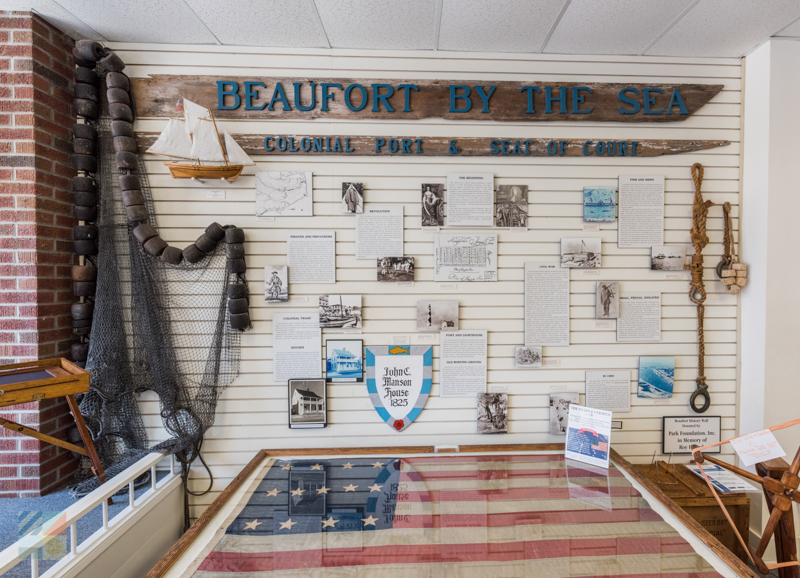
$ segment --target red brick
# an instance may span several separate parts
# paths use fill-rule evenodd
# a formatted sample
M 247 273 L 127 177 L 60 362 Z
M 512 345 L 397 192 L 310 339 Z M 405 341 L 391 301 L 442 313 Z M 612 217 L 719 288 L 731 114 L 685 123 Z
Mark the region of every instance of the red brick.
M 19 476 L 25 478 L 38 478 L 40 474 L 40 467 L 37 465 L 23 465 L 19 467 L 20 471 Z M 22 443 L 31 442 L 39 443 L 39 441 L 31 439 L 29 440 L 23 440 Z M 38 446 L 34 449 L 38 450 Z M 0 468 L 0 472 L 1 472 L 3 468 Z
M 39 454 L 31 452 L 32 453 L 0 453 L 0 464 L 39 464 Z
M 0 28 L 5 29 L 32 29 L 33 23 L 33 17 L 9 17 L 0 17 Z

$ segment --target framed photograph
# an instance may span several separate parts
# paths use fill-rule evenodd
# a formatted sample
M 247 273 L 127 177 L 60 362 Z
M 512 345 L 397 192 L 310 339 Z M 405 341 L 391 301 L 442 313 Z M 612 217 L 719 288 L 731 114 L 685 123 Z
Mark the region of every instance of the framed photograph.
M 288 269 L 286 265 L 267 265 L 265 268 L 265 301 L 269 303 L 275 303 L 288 302 Z
M 329 328 L 340 329 L 357 332 L 361 331 L 362 326 L 361 303 L 361 295 L 319 295 L 319 324 L 321 328 Z
M 363 340 L 326 340 L 326 378 L 328 382 L 363 382 L 363 364 L 362 360 Z
M 640 357 L 639 362 L 638 385 L 638 397 L 643 398 L 649 398 L 664 399 L 673 397 L 675 357 Z
M 619 282 L 611 281 L 602 281 L 597 283 L 596 290 L 596 304 L 595 319 L 615 319 L 619 318 L 619 298 L 620 294 L 619 287 Z
M 662 454 L 691 454 L 692 445 L 703 446 L 721 441 L 721 416 L 662 416 Z M 705 453 L 721 453 L 721 445 L 704 452 Z
M 686 245 L 675 245 L 673 246 L 653 246 L 651 250 L 651 270 L 676 271 L 685 271 L 684 267 L 686 254 Z
M 572 268 L 599 268 L 601 265 L 601 238 L 561 238 L 561 267 Z
M 527 228 L 528 206 L 528 185 L 499 185 L 496 192 L 496 227 Z
M 444 184 L 422 184 L 422 192 L 421 201 L 422 207 L 421 216 L 421 223 L 422 227 L 444 227 Z
M 414 257 L 385 257 L 377 259 L 377 280 L 381 282 L 403 282 L 414 281 Z
M 567 431 L 569 412 L 571 404 L 579 404 L 579 392 L 564 392 L 560 393 L 549 393 L 549 413 L 550 435 L 566 435 Z
M 324 488 L 326 483 L 326 472 L 322 470 L 311 470 L 310 466 L 294 466 L 289 472 L 289 481 L 290 499 L 288 500 L 289 516 L 307 516 L 324 517 L 326 513 L 326 502 L 327 492 L 318 492 L 317 490 Z
M 363 197 L 363 183 L 342 182 L 342 190 L 341 213 L 346 214 L 352 214 L 363 213 L 364 208 Z
M 592 188 L 584 187 L 584 222 L 591 223 L 612 223 L 616 221 L 616 188 L 598 187 Z
M 436 332 L 449 330 L 455 331 L 459 329 L 458 319 L 459 313 L 459 301 L 417 301 L 417 332 Z
M 516 369 L 538 368 L 542 367 L 542 346 L 516 346 L 514 354 L 514 363 L 513 367 Z
M 289 427 L 293 429 L 323 428 L 327 426 L 327 387 L 324 379 L 292 379 L 288 381 Z
M 508 410 L 507 403 L 508 394 L 504 393 L 484 393 L 477 396 L 477 429 L 479 434 L 503 434 L 507 433 Z

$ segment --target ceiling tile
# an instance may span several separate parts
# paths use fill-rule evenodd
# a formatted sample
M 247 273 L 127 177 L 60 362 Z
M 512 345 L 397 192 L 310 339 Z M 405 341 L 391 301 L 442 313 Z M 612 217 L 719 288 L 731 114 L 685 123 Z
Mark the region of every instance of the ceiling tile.
M 173 43 L 196 44 L 217 44 L 215 38 L 186 4 L 181 0 L 101 0 L 58 0 L 59 4 L 111 42 Z M 220 10 L 226 10 L 225 4 L 220 2 Z
M 545 48 L 545 53 L 574 54 L 638 54 L 668 26 L 685 8 L 691 4 L 693 0 L 672 0 L 668 3 L 661 0 L 572 0 Z
M 784 29 L 779 33 L 775 36 L 782 37 L 800 37 L 800 19 Z
M 99 33 L 88 26 L 78 18 L 51 0 L 0 0 L 0 10 L 27 11 L 34 11 L 51 24 L 73 38 L 89 38 L 101 40 Z
M 314 0 L 332 48 L 396 49 L 403 50 L 433 49 L 433 45 L 436 7 L 436 0 L 408 0 L 389 2 L 382 0 Z
M 691 10 L 672 28 L 647 51 L 646 55 L 657 55 L 709 57 L 737 57 L 747 53 L 768 37 L 800 15 L 800 3 L 796 0 L 703 0 Z
M 327 44 L 309 2 L 299 1 L 287 2 L 283 0 L 226 0 L 222 11 L 219 0 L 186 0 L 186 2 L 222 44 L 273 47 L 327 47 Z
M 438 48 L 442 50 L 502 52 L 537 52 L 540 48 L 562 8 L 564 3 L 560 1 L 548 0 L 493 0 L 489 2 L 485 0 L 444 0 Z

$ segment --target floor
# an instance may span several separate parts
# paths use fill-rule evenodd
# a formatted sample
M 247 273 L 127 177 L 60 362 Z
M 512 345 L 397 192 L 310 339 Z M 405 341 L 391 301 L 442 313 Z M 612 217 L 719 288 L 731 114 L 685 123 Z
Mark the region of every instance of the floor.
M 37 498 L 10 498 L 0 499 L 0 550 L 4 550 L 15 543 L 24 533 L 29 533 L 50 518 L 74 504 L 76 500 L 70 497 L 68 486 L 64 487 L 43 497 Z M 39 574 L 43 573 L 69 552 L 69 537 L 66 532 L 48 543 L 50 552 L 39 549 Z M 92 512 L 80 519 L 77 523 L 79 545 L 102 526 L 102 509 L 99 504 Z M 31 574 L 30 560 L 26 559 L 14 568 L 3 574 L 0 578 L 30 578 Z M 128 504 L 128 494 L 114 497 L 114 504 L 109 507 L 109 519 L 114 519 Z M 149 482 L 134 493 L 138 498 L 150 487 Z M 159 480 L 168 473 L 164 471 L 157 474 Z

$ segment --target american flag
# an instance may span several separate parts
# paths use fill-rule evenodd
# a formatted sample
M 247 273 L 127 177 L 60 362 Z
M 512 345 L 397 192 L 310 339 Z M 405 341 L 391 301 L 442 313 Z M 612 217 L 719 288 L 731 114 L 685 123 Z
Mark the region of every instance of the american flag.
M 347 577 L 530 576 L 551 578 L 600 576 L 706 578 L 720 576 L 648 504 L 613 465 L 607 471 L 564 460 L 563 455 L 458 455 L 271 461 L 207 549 L 185 576 L 216 578 L 278 576 L 288 578 L 335 576 Z

